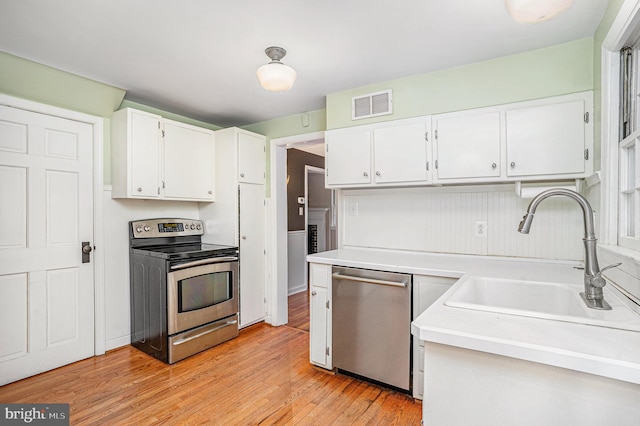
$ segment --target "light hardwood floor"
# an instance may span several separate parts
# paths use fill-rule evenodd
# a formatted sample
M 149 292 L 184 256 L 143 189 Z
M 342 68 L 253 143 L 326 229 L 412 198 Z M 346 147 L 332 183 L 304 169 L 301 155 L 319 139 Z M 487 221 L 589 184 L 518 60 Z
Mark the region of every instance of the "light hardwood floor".
M 290 326 L 274 327 L 261 323 L 242 330 L 237 338 L 172 365 L 164 364 L 130 346 L 125 347 L 30 378 L 0 387 L 0 403 L 70 403 L 71 425 L 145 425 L 154 424 L 177 425 L 255 425 L 259 424 L 298 425 L 420 425 L 421 404 L 407 395 L 393 391 L 346 376 L 332 374 L 309 364 L 309 333 Z

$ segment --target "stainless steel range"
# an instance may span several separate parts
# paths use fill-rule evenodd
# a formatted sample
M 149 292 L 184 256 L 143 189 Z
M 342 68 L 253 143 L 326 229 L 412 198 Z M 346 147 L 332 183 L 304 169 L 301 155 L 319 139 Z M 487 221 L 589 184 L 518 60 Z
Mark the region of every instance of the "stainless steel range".
M 133 221 L 129 223 L 130 249 L 131 337 L 133 346 L 161 360 L 170 364 L 238 336 L 238 247 L 204 244 L 200 240 L 204 232 L 202 222 L 198 220 L 169 218 Z

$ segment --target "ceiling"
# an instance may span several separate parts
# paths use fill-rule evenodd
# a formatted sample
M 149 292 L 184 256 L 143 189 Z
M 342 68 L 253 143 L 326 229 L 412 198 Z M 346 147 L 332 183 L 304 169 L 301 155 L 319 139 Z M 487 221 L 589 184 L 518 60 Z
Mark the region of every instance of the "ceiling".
M 375 83 L 462 65 L 593 36 L 606 8 L 607 0 L 579 0 L 565 13 L 549 21 L 534 25 L 521 25 L 511 19 L 502 0 L 267 0 L 0 0 L 0 50 L 126 90 L 125 99 L 222 126 L 245 125 L 275 118 L 325 108 L 325 95 Z M 282 61 L 297 70 L 298 78 L 292 90 L 285 92 L 268 92 L 258 85 L 255 70 L 268 61 L 263 49 L 273 45 L 284 47 L 288 53 Z

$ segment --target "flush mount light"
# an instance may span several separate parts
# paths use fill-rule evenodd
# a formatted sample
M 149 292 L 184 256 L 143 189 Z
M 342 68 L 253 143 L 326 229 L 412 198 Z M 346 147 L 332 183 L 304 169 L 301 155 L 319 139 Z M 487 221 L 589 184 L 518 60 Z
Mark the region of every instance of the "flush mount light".
M 266 54 L 272 61 L 258 68 L 257 73 L 257 78 L 264 89 L 271 91 L 285 91 L 290 89 L 293 85 L 296 79 L 297 75 L 296 71 L 292 68 L 284 64 L 280 61 L 286 54 L 286 50 L 280 47 L 268 47 L 265 51 Z
M 513 19 L 517 22 L 525 24 L 530 24 L 542 22 L 552 18 L 558 15 L 571 7 L 575 0 L 505 0 L 506 6 Z

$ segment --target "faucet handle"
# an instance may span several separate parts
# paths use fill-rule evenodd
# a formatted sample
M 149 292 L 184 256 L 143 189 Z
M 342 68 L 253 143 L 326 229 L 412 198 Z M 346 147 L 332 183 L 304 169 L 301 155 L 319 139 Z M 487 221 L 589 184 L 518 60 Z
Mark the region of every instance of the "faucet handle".
M 619 262 L 621 263 L 617 263 L 609 265 L 603 268 L 596 274 L 597 276 L 601 276 L 603 272 L 609 269 L 611 269 L 619 266 L 623 263 Z
M 605 267 L 595 274 L 595 275 L 591 281 L 591 284 L 596 287 L 601 288 L 605 286 L 606 282 L 602 275 L 603 272 L 609 269 L 617 267 L 621 265 L 621 263 L 615 263 L 617 264 L 612 264 Z

